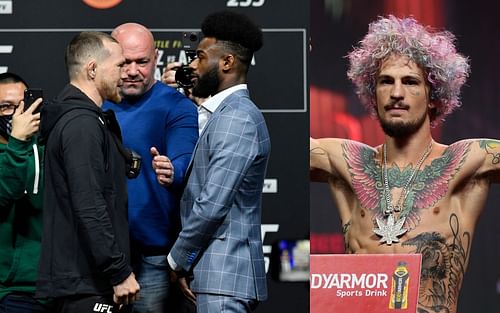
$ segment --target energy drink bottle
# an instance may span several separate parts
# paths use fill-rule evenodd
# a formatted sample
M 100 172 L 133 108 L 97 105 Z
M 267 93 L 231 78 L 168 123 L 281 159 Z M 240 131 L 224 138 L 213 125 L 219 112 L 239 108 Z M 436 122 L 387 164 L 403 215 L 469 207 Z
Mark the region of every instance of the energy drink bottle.
M 407 309 L 408 305 L 408 295 L 409 277 L 409 273 L 405 262 L 399 262 L 396 268 L 392 277 L 392 283 L 390 299 L 389 305 L 389 309 Z

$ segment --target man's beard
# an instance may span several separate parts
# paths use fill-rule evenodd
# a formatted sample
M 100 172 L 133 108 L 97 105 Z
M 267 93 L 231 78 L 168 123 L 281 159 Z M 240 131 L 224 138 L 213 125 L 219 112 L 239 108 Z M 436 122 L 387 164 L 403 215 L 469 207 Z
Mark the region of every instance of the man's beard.
M 207 98 L 212 95 L 216 94 L 218 90 L 220 82 L 218 75 L 218 71 L 219 67 L 217 63 L 217 65 L 213 66 L 210 70 L 201 76 L 199 76 L 198 80 L 192 91 L 192 94 L 197 97 L 203 98 Z
M 122 99 L 119 93 L 119 91 L 116 85 L 109 82 L 103 82 L 102 84 L 103 92 L 104 96 L 105 94 L 105 100 L 108 100 L 115 103 L 120 103 Z
M 129 101 L 134 101 L 142 97 L 146 92 L 146 86 L 143 81 L 139 83 L 138 83 L 137 87 L 133 85 L 126 88 L 126 86 L 125 82 L 122 86 L 121 85 L 120 92 L 121 97 L 126 99 Z
M 421 128 L 424 123 L 427 116 L 427 111 L 421 116 L 414 120 L 405 122 L 401 121 L 392 122 L 385 120 L 378 114 L 378 119 L 381 126 L 385 134 L 391 137 L 395 138 L 399 138 L 406 137 L 415 133 Z

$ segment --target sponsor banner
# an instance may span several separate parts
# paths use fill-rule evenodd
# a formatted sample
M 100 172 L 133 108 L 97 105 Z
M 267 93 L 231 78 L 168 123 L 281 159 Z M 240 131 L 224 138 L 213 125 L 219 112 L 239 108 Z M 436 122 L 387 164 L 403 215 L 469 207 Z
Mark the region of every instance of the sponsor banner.
M 252 68 L 249 72 L 248 83 L 253 100 L 264 113 L 307 113 L 307 91 L 306 33 L 305 29 L 264 29 L 264 39 L 267 48 L 257 52 L 254 57 Z M 15 53 L 11 58 L 5 58 L 0 54 L 0 62 L 4 64 L 8 61 L 10 67 L 29 81 L 35 81 L 39 77 L 45 77 L 50 71 L 52 79 L 43 83 L 47 86 L 42 86 L 45 90 L 47 95 L 55 95 L 67 81 L 64 64 L 64 53 L 66 45 L 78 32 L 86 30 L 96 30 L 110 33 L 112 28 L 72 29 L 0 29 L 0 43 L 9 43 L 11 46 L 0 46 L 0 53 L 12 53 L 12 47 L 9 52 L 4 52 L 7 47 L 17 46 Z M 182 33 L 187 32 L 198 31 L 198 29 L 151 29 L 154 36 L 159 55 L 155 78 L 160 79 L 166 65 L 171 62 L 178 61 L 185 63 L 187 59 L 186 52 L 182 47 Z M 286 58 L 275 51 L 280 51 L 281 47 L 286 47 Z M 276 62 L 283 62 L 289 64 L 285 67 L 276 68 Z M 41 47 L 35 55 L 32 47 Z M 194 43 L 193 48 L 198 44 Z
M 420 277 L 421 259 L 421 254 L 396 254 L 376 255 L 372 254 L 356 255 L 340 254 L 336 255 L 311 255 L 310 292 L 310 313 L 335 312 L 343 312 L 356 313 L 375 312 L 379 313 L 416 312 Z

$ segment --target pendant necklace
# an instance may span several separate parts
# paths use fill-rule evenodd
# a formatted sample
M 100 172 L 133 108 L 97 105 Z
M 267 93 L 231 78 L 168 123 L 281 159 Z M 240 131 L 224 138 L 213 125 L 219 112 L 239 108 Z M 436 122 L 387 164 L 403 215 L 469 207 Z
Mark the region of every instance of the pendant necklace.
M 389 187 L 387 163 L 387 148 L 385 142 L 383 146 L 383 165 L 384 187 L 384 192 L 386 203 L 386 208 L 384 211 L 384 217 L 388 218 L 384 223 L 384 219 L 376 218 L 376 222 L 378 227 L 373 229 L 374 233 L 382 237 L 379 241 L 390 246 L 393 242 L 396 243 L 400 241 L 398 237 L 409 231 L 403 227 L 406 217 L 395 218 L 395 213 L 401 212 L 407 197 L 413 187 L 413 182 L 419 169 L 432 150 L 432 139 L 429 145 L 417 163 L 410 176 L 403 187 L 395 206 L 392 205 L 392 195 Z

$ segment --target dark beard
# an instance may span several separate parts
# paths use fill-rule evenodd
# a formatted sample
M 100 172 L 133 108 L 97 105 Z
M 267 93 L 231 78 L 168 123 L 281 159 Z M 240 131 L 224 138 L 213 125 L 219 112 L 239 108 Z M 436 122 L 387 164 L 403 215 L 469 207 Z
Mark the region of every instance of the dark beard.
M 379 122 L 385 134 L 391 137 L 395 138 L 399 138 L 406 137 L 415 133 L 421 128 L 425 121 L 426 117 L 426 113 L 416 120 L 411 121 L 407 122 L 388 122 L 384 120 L 379 117 Z
M 198 80 L 192 91 L 193 96 L 203 98 L 207 98 L 217 93 L 218 88 L 220 83 L 218 75 L 218 64 L 213 67 L 207 72 L 198 78 Z

